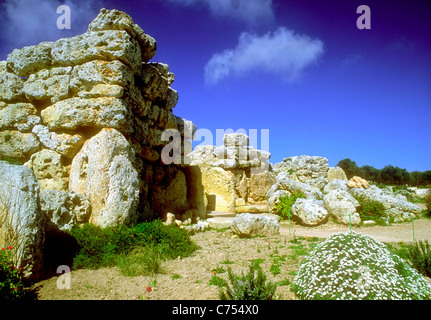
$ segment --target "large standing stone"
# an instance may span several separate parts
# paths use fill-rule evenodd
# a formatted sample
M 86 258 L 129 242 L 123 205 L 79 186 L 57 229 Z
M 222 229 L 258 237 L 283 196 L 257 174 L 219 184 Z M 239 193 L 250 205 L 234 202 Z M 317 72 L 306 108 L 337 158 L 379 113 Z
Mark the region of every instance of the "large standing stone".
M 0 247 L 7 247 L 11 246 L 14 253 L 14 258 L 15 266 L 20 267 L 25 278 L 36 278 L 42 269 L 43 262 L 44 234 L 44 221 L 43 216 L 38 207 L 38 202 L 39 184 L 33 173 L 28 167 L 8 164 L 4 162 L 0 162 Z
M 249 202 L 251 201 L 256 202 L 260 202 L 266 200 L 266 192 L 270 189 L 272 185 L 276 183 L 276 177 L 274 173 L 269 171 L 259 174 L 252 174 L 249 179 L 248 187 L 249 191 L 248 198 Z
M 208 200 L 208 204 L 209 210 L 227 212 L 235 212 L 235 193 L 234 174 L 231 172 L 218 167 L 202 167 L 202 183 L 204 187 Z
M 102 129 L 98 134 L 86 142 L 79 153 L 75 157 L 72 163 L 70 175 L 70 182 L 69 186 L 71 191 L 85 194 L 91 203 L 92 211 L 90 222 L 103 227 L 108 226 L 113 226 L 121 224 L 130 224 L 136 222 L 138 217 L 137 212 L 137 207 L 139 199 L 139 191 L 140 185 L 138 177 L 138 170 L 134 167 L 135 159 L 135 155 L 133 150 L 129 143 L 121 133 L 114 129 Z
M 342 190 L 336 189 L 327 194 L 323 198 L 325 208 L 331 216 L 332 215 L 339 222 L 346 225 L 349 225 L 349 218 L 352 225 L 359 225 L 361 221 L 359 214 L 357 210 L 360 206 L 359 202 L 351 195 L 347 192 Z

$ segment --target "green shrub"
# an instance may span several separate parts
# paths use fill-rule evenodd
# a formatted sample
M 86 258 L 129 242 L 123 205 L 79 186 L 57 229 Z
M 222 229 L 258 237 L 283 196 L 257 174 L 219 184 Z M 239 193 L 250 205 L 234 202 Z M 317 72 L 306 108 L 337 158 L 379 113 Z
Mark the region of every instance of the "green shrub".
M 219 298 L 222 300 L 273 300 L 277 285 L 272 282 L 266 282 L 267 279 L 261 267 L 256 265 L 255 263 L 251 263 L 249 267 L 249 272 L 245 275 L 238 276 L 233 273 L 230 267 L 228 269 L 228 278 L 231 284 L 231 288 L 228 284 L 225 287 L 219 288 Z M 255 276 L 256 269 L 258 274 Z
M 431 285 L 415 270 L 411 268 L 398 256 L 390 252 L 385 245 L 369 236 L 350 231 L 351 232 L 336 233 L 317 245 L 313 251 L 302 261 L 294 281 L 293 291 L 300 299 L 313 300 L 333 300 L 337 299 L 350 300 L 393 300 L 408 299 L 427 300 L 431 299 Z
M 83 226 L 72 229 L 70 233 L 78 242 L 79 250 L 74 258 L 73 263 L 74 268 L 85 268 L 96 269 L 101 267 L 112 266 L 118 263 L 132 263 L 133 256 L 137 251 L 129 256 L 128 255 L 139 246 L 143 246 L 147 248 L 141 250 L 156 250 L 160 255 L 161 259 L 171 259 L 179 256 L 184 257 L 190 255 L 197 247 L 191 240 L 189 235 L 186 230 L 181 229 L 174 227 L 166 226 L 159 220 L 155 220 L 151 222 L 145 222 L 132 227 L 122 226 L 114 228 L 109 227 L 103 228 L 90 224 L 84 224 Z
M 116 260 L 116 264 L 120 269 L 123 275 L 128 276 L 153 275 L 159 273 L 161 269 L 161 265 L 162 261 L 161 258 L 160 249 L 156 246 L 150 246 L 142 245 L 134 248 L 130 253 L 126 254 L 119 254 Z
M 430 193 L 424 198 L 425 202 L 425 203 L 427 207 L 428 212 L 431 214 L 431 193 Z
M 0 252 L 0 301 L 15 300 L 19 300 L 23 299 L 26 295 L 21 279 L 20 274 L 19 268 L 15 268 L 12 259 L 12 247 L 7 248 L 2 248 Z
M 385 212 L 385 207 L 381 202 L 363 197 L 364 196 L 357 196 L 356 198 L 360 204 L 359 213 L 362 221 L 367 220 L 374 220 L 377 224 L 386 225 L 387 223 L 387 215 Z
M 306 198 L 306 196 L 300 189 L 293 191 L 292 190 L 291 195 L 284 196 L 279 198 L 279 202 L 275 207 L 276 211 L 280 216 L 283 219 L 290 219 L 292 207 L 298 198 Z
M 418 241 L 408 246 L 408 252 L 407 256 L 409 261 L 413 268 L 414 268 L 419 272 L 424 275 L 431 277 L 431 249 L 430 245 L 427 240 L 423 241 Z

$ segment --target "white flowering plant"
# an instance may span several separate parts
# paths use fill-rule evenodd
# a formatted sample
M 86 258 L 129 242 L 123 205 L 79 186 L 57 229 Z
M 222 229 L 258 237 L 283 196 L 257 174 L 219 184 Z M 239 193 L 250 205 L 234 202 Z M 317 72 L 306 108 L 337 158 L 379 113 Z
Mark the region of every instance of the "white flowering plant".
M 402 299 L 425 300 L 431 299 L 431 285 L 415 270 L 411 268 L 398 256 L 390 252 L 385 245 L 369 236 L 350 231 L 334 234 L 316 246 L 312 252 L 303 260 L 294 281 L 293 290 L 298 298 L 308 300 L 396 300 Z

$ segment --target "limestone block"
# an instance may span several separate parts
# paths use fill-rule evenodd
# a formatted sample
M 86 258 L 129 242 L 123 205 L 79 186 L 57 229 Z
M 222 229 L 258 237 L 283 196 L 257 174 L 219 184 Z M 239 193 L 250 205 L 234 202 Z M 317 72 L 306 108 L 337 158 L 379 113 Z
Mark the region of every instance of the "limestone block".
M 54 151 L 46 149 L 44 149 L 34 154 L 30 157 L 30 160 L 25 164 L 32 169 L 34 173 L 40 184 L 40 189 L 45 190 L 49 189 L 53 190 L 68 191 L 68 185 L 69 181 L 68 176 L 68 168 L 63 164 L 62 157 L 60 154 Z
M 8 158 L 23 159 L 27 158 L 32 154 L 38 151 L 40 147 L 40 143 L 37 138 L 33 133 L 23 133 L 19 131 L 9 130 L 4 131 L 0 132 L 0 159 Z
M 50 132 L 47 126 L 39 125 L 35 125 L 32 131 L 38 138 L 42 145 L 46 148 L 57 152 L 67 158 L 72 159 L 76 154 L 79 150 L 83 144 L 85 140 L 84 134 L 80 133 L 73 134 Z
M 25 278 L 32 278 L 36 280 L 42 270 L 43 264 L 43 254 L 45 234 L 44 225 L 44 217 L 38 207 L 39 184 L 31 170 L 25 166 L 13 165 L 0 161 L 0 221 L 2 222 L 0 226 L 0 247 L 5 248 L 12 247 L 15 266 L 20 268 Z
M 140 185 L 138 177 L 138 170 L 134 167 L 135 159 L 135 154 L 130 144 L 120 132 L 114 129 L 102 129 L 98 134 L 85 142 L 81 150 L 75 157 L 72 162 L 70 173 L 70 181 L 69 186 L 70 190 L 79 194 L 82 193 L 86 195 L 90 202 L 92 210 L 90 222 L 103 227 L 135 223 L 138 217 L 137 208 L 139 200 L 139 195 Z
M 51 53 L 54 64 L 62 66 L 72 66 L 81 64 L 93 60 L 119 60 L 128 65 L 131 69 L 136 71 L 140 69 L 142 61 L 140 47 L 138 43 L 128 32 L 120 30 L 104 30 L 106 31 L 89 32 L 70 38 L 61 38 L 54 43 Z
M 2 109 L 0 106 L 0 130 L 4 130 L 9 129 L 23 131 L 21 132 L 30 131 L 37 124 L 40 122 L 40 117 L 36 115 L 37 111 L 33 105 L 29 103 L 17 103 L 5 105 Z
M 112 97 L 104 97 L 102 98 L 93 98 L 89 99 L 73 98 L 60 101 L 42 110 L 41 115 L 44 122 L 50 130 L 75 130 L 81 127 L 97 127 L 101 128 L 105 127 L 118 129 L 124 132 L 133 132 L 133 125 L 131 122 L 132 114 L 124 100 Z
M 20 76 L 28 77 L 31 74 L 43 69 L 48 69 L 52 63 L 51 50 L 54 45 L 54 42 L 43 42 L 39 44 L 34 46 L 27 46 L 20 49 L 15 49 L 8 55 L 7 59 L 7 63 L 8 67 L 12 69 L 14 73 Z
M 155 54 L 157 48 L 155 39 L 150 36 L 145 34 L 143 30 L 138 25 L 134 23 L 132 18 L 125 13 L 117 10 L 108 10 L 103 8 L 98 15 L 90 24 L 87 31 L 118 30 L 124 30 L 128 32 L 132 37 L 136 38 L 141 48 L 142 55 L 142 59 L 145 63 L 152 58 Z

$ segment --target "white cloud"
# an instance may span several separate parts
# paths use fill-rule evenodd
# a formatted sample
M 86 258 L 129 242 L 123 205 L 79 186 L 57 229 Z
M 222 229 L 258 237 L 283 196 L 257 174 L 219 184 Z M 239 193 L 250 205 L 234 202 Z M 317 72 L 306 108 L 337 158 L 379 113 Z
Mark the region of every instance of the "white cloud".
M 268 33 L 260 37 L 256 35 L 245 32 L 240 35 L 237 46 L 233 49 L 229 49 L 219 53 L 214 54 L 205 66 L 205 80 L 207 84 L 214 84 L 230 76 L 243 76 L 253 71 L 262 71 L 280 76 L 283 80 L 292 81 L 296 80 L 301 74 L 303 70 L 318 60 L 324 51 L 324 45 L 322 41 L 318 39 L 313 39 L 305 35 L 299 35 L 288 29 L 281 27 L 273 33 Z
M 196 5 L 203 5 L 207 6 L 213 16 L 218 17 L 227 17 L 237 19 L 251 24 L 255 24 L 259 22 L 272 21 L 274 18 L 274 14 L 272 0 L 167 0 L 170 2 L 187 6 Z
M 97 15 L 100 8 L 100 1 L 90 1 L 68 0 L 64 1 L 54 0 L 41 0 L 37 1 L 19 0 L 7 0 L 0 4 L 0 24 L 1 36 L 7 47 L 10 50 L 24 46 L 37 44 L 43 41 L 49 41 L 56 40 L 62 37 L 67 37 L 79 34 L 86 31 L 88 25 Z M 64 4 L 71 8 L 71 30 L 59 30 L 56 23 L 60 14 L 57 14 L 57 7 Z

